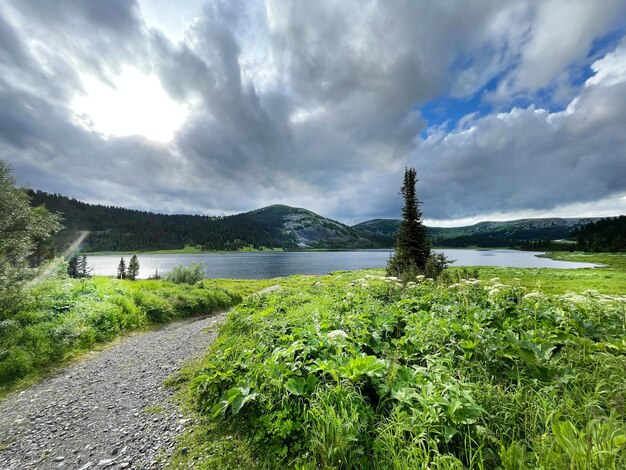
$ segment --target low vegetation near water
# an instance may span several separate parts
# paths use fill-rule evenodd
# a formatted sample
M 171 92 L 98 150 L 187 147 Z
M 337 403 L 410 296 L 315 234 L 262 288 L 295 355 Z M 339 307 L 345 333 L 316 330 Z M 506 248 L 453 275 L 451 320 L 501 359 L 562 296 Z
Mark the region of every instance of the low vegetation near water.
M 66 264 L 60 263 L 56 270 L 48 273 L 43 280 L 37 280 L 31 287 L 24 289 L 22 302 L 12 311 L 4 310 L 0 313 L 0 392 L 26 377 L 35 376 L 48 368 L 81 351 L 87 351 L 97 344 L 110 341 L 125 332 L 176 319 L 227 308 L 241 301 L 241 294 L 220 287 L 215 281 L 198 282 L 192 285 L 153 280 L 134 281 L 100 278 L 71 279 L 65 274 Z
M 172 465 L 199 468 L 399 468 L 537 468 L 556 469 L 625 468 L 626 456 L 626 298 L 591 292 L 550 295 L 519 286 L 505 286 L 498 280 L 466 280 L 445 286 L 422 279 L 404 286 L 374 270 L 308 279 L 263 296 L 250 296 L 231 313 L 203 363 L 191 375 L 189 398 L 206 419 L 188 438 Z

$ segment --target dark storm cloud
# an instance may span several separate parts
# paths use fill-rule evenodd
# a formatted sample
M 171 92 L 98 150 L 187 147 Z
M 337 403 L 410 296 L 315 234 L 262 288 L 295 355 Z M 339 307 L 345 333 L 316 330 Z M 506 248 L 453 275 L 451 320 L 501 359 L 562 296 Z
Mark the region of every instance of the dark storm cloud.
M 594 40 L 610 32 L 624 10 L 623 2 L 610 0 L 592 6 L 586 0 L 505 2 L 486 0 L 462 7 L 452 2 L 273 1 L 259 2 L 208 1 L 177 39 L 146 24 L 136 1 L 66 0 L 14 0 L 0 7 L 0 156 L 10 161 L 19 180 L 32 186 L 105 203 L 166 211 L 229 213 L 278 202 L 304 206 L 336 218 L 351 220 L 399 215 L 397 188 L 405 165 L 418 166 L 420 196 L 426 216 L 439 219 L 491 213 L 547 209 L 570 203 L 592 202 L 626 191 L 624 143 L 626 78 L 616 72 L 626 68 L 621 51 L 604 64 L 587 57 Z M 82 90 L 82 77 L 90 74 L 112 85 L 126 65 L 156 74 L 170 97 L 189 106 L 189 115 L 171 142 L 162 145 L 138 136 L 104 136 L 79 124 L 71 102 Z M 470 97 L 492 79 L 498 86 L 485 96 L 503 112 L 467 118 L 459 129 L 432 128 L 419 112 L 422 105 L 439 96 Z M 577 97 L 567 111 L 553 112 L 533 107 L 511 110 L 511 102 L 522 95 L 530 99 L 546 87 L 560 90 L 560 96 Z M 593 63 L 599 82 L 573 86 L 567 72 L 573 64 L 586 67 Z M 557 31 L 559 44 L 543 54 Z

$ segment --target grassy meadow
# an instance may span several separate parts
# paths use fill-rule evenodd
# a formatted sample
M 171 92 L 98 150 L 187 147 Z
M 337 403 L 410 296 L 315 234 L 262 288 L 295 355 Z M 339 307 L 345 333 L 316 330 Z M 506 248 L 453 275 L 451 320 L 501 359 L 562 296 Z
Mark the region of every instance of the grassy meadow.
M 584 258 L 596 262 L 603 258 L 608 267 L 592 270 L 478 268 L 478 280 L 461 278 L 475 270 L 451 269 L 452 284 L 444 285 L 420 278 L 405 286 L 376 269 L 334 274 L 297 280 L 272 293 L 249 296 L 232 311 L 205 358 L 170 381 L 180 387 L 183 402 L 197 413 L 198 424 L 181 440 L 171 468 L 360 468 L 364 469 L 471 468 L 617 469 L 626 467 L 626 309 L 623 255 L 595 255 Z M 580 259 L 585 255 L 560 255 Z
M 478 267 L 477 272 L 480 279 L 498 278 L 504 283 L 514 286 L 523 287 L 530 290 L 538 290 L 547 294 L 562 294 L 568 292 L 580 292 L 590 289 L 596 290 L 605 294 L 626 295 L 626 254 L 620 253 L 604 253 L 557 252 L 546 254 L 549 258 L 562 261 L 587 262 L 604 265 L 600 268 L 566 269 L 536 268 Z M 451 273 L 463 271 L 463 268 L 450 268 Z M 468 269 L 473 272 L 474 268 Z

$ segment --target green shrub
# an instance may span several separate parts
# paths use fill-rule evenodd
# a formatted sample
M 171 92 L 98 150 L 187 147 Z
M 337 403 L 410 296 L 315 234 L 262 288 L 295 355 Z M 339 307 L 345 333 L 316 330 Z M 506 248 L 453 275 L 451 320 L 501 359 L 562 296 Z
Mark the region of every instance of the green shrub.
M 250 444 L 260 459 L 259 467 L 283 465 L 301 468 L 546 468 L 625 468 L 626 458 L 626 383 L 622 377 L 626 362 L 626 312 L 624 298 L 590 293 L 551 296 L 489 281 L 464 280 L 448 286 L 421 278 L 403 285 L 398 279 L 371 275 L 340 274 L 311 285 L 249 297 L 229 315 L 197 376 L 191 382 L 190 392 L 199 410 Z
M 32 369 L 32 361 L 30 355 L 25 351 L 18 347 L 13 347 L 6 351 L 0 351 L 0 383 L 7 383 L 27 375 Z
M 166 280 L 177 284 L 181 284 L 183 283 L 192 285 L 200 281 L 204 278 L 204 266 L 200 263 L 195 264 L 175 266 L 170 272 L 166 274 L 165 278 Z
M 120 318 L 122 314 L 122 309 L 116 305 L 102 302 L 102 303 L 91 304 L 88 311 L 84 315 L 87 324 L 91 326 L 96 333 L 96 341 L 109 341 L 118 335 L 120 331 Z
M 174 317 L 174 305 L 167 300 L 150 292 L 140 291 L 133 291 L 133 300 L 146 315 L 149 321 L 153 323 L 162 323 Z

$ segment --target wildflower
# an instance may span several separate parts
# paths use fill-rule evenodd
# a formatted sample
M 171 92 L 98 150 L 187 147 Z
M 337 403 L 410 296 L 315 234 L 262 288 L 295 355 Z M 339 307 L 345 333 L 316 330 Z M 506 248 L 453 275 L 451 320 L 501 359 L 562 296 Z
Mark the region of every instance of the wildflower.
M 544 296 L 543 294 L 537 291 L 533 291 L 523 296 L 522 300 L 532 300 L 536 299 L 538 300 L 543 298 Z
M 327 338 L 332 342 L 337 341 L 343 339 L 347 339 L 348 337 L 347 333 L 345 331 L 341 330 L 333 330 L 327 334 Z

